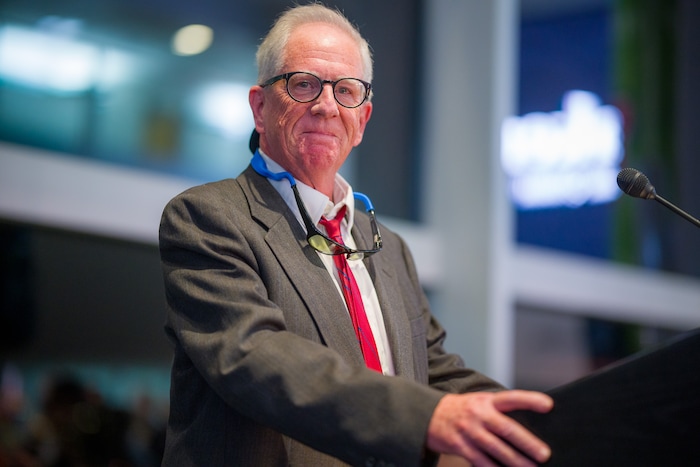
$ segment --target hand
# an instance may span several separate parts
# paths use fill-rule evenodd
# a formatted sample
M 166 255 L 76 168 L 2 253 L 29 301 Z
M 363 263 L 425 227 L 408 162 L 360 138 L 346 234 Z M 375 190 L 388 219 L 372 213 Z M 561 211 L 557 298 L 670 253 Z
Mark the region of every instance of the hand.
M 530 410 L 542 413 L 548 412 L 553 407 L 553 401 L 548 395 L 537 392 L 517 390 L 492 393 L 479 392 L 463 394 L 449 394 L 444 396 L 437 405 L 429 424 L 426 443 L 428 448 L 435 452 L 459 456 L 471 462 L 475 467 L 496 466 L 491 458 L 509 466 L 536 466 L 533 460 L 542 463 L 549 459 L 551 452 L 547 445 L 517 422 L 503 413 L 515 410 Z

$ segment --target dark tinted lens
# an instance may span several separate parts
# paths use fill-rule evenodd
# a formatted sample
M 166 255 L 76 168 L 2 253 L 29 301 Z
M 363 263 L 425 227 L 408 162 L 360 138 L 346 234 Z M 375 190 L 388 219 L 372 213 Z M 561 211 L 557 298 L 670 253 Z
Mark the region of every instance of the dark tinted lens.
M 307 238 L 309 245 L 317 251 L 323 254 L 330 255 L 338 255 L 340 254 L 347 255 L 347 259 L 352 260 L 356 260 L 363 259 L 365 255 L 365 252 L 352 250 L 334 243 L 327 238 L 319 234 L 315 234 Z
M 321 235 L 312 235 L 307 239 L 310 246 L 321 253 L 330 255 L 334 254 L 336 246 L 330 242 L 325 238 Z

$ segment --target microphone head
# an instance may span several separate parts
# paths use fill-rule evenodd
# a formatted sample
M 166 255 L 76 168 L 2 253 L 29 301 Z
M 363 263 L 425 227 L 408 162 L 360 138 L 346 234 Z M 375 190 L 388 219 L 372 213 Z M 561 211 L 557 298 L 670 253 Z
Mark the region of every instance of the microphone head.
M 636 169 L 632 168 L 624 168 L 618 173 L 617 180 L 617 184 L 622 191 L 631 196 L 646 199 L 653 199 L 656 194 L 655 188 L 651 184 L 648 178 L 643 173 Z

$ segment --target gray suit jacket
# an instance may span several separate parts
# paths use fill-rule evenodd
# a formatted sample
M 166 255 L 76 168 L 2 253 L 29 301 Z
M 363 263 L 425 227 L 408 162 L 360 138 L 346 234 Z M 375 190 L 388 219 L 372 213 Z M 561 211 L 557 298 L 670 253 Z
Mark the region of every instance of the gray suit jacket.
M 303 230 L 288 207 L 268 181 L 249 168 L 237 178 L 194 187 L 173 199 L 164 210 L 160 231 L 160 244 L 168 308 L 166 332 L 174 347 L 170 409 L 164 466 L 234 466 L 419 465 L 425 458 L 423 450 L 426 431 L 434 407 L 444 393 L 499 389 L 498 384 L 463 366 L 459 358 L 443 351 L 444 331 L 430 313 L 409 251 L 402 239 L 382 226 L 384 250 L 364 260 L 374 281 L 386 325 L 397 376 L 388 378 L 366 368 L 342 299 L 315 251 L 307 244 Z M 371 246 L 368 216 L 357 212 L 353 234 L 360 249 Z

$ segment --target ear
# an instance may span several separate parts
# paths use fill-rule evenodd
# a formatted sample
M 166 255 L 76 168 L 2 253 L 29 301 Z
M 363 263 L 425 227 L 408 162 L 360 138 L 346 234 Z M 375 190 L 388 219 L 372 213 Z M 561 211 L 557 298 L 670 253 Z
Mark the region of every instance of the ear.
M 368 101 L 359 107 L 359 123 L 358 130 L 355 137 L 355 141 L 353 143 L 353 147 L 357 146 L 361 143 L 366 126 L 371 116 L 373 108 L 372 102 Z
M 255 128 L 259 133 L 264 133 L 264 126 L 263 122 L 262 111 L 264 104 L 264 90 L 261 86 L 255 85 L 250 88 L 249 93 L 249 102 L 251 109 L 253 113 Z

